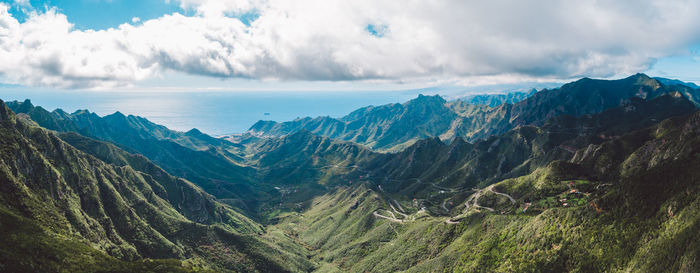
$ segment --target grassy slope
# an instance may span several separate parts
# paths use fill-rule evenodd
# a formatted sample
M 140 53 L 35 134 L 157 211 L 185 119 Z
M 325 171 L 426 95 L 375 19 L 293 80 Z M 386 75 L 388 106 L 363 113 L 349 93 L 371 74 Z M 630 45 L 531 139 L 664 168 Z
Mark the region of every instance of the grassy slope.
M 75 132 L 88 137 L 111 142 L 129 152 L 142 154 L 173 175 L 185 178 L 197 184 L 209 193 L 219 197 L 233 200 L 244 209 L 251 211 L 258 205 L 257 201 L 267 197 L 264 191 L 252 186 L 254 170 L 241 164 L 242 159 L 239 155 L 241 147 L 230 142 L 214 138 L 195 130 L 184 133 L 170 130 L 163 126 L 155 124 L 143 118 L 119 113 L 101 117 L 93 113 L 83 110 L 70 114 L 59 109 L 52 112 L 46 110 L 39 106 L 33 106 L 29 100 L 22 102 L 8 102 L 7 105 L 17 113 L 25 114 L 42 127 L 61 132 Z
M 604 111 L 598 114 L 579 117 L 561 116 L 552 119 L 542 126 L 523 126 L 509 131 L 504 134 L 473 143 L 468 143 L 458 139 L 447 145 L 435 138 L 422 140 L 400 153 L 375 156 L 366 164 L 361 164 L 364 170 L 371 170 L 369 180 L 382 185 L 384 191 L 395 193 L 398 200 L 416 198 L 432 203 L 431 208 L 440 206 L 445 195 L 437 197 L 438 187 L 470 189 L 475 186 L 484 187 L 504 179 L 525 175 L 555 160 L 569 160 L 577 149 L 586 147 L 590 144 L 598 144 L 621 135 L 627 132 L 648 127 L 670 117 L 685 115 L 698 111 L 690 101 L 670 96 L 662 96 L 649 101 L 636 98 L 630 99 L 625 105 Z M 357 176 L 368 174 L 362 171 L 356 172 Z
M 458 272 L 697 272 L 700 268 L 700 239 L 696 236 L 700 228 L 700 156 L 700 113 L 688 117 L 668 120 L 656 126 L 592 147 L 590 151 L 580 150 L 573 163 L 555 162 L 528 175 L 500 182 L 493 188 L 498 192 L 510 193 L 516 200 L 516 206 L 511 206 L 505 198 L 487 192 L 480 200 L 480 205 L 496 207 L 496 213 L 471 209 L 467 214 L 461 216 L 459 225 L 445 224 L 446 217 L 424 217 L 411 222 L 396 223 L 374 217 L 371 213 L 378 209 L 390 210 L 381 192 L 361 186 L 339 189 L 335 192 L 314 199 L 312 208 L 300 215 L 294 214 L 283 215 L 279 228 L 317 252 L 315 258 L 325 263 L 318 271 L 385 272 L 406 271 L 417 272 L 453 271 Z M 526 202 L 532 203 L 527 212 L 522 212 Z M 570 194 L 571 189 L 575 189 L 586 194 Z M 567 197 L 567 206 L 558 200 Z
M 7 272 L 23 272 L 27 271 L 44 272 L 175 272 L 207 272 L 211 271 L 200 266 L 187 262 L 171 259 L 147 259 L 135 261 L 123 261 L 110 256 L 91 247 L 88 242 L 68 236 L 59 235 L 47 230 L 38 222 L 18 215 L 0 206 L 0 226 L 6 235 L 0 237 L 0 245 L 13 247 L 11 249 L 6 247 L 0 248 L 0 271 Z
M 70 242 L 77 240 L 99 252 L 122 260 L 131 261 L 146 258 L 171 259 L 190 259 L 194 262 L 221 271 L 269 272 L 304 271 L 311 267 L 304 256 L 298 257 L 271 244 L 256 235 L 247 235 L 232 231 L 230 227 L 219 225 L 205 225 L 192 222 L 178 212 L 162 193 L 163 189 L 151 175 L 135 170 L 129 166 L 118 166 L 107 164 L 70 146 L 52 133 L 15 117 L 13 113 L 0 104 L 0 182 L 0 204 L 9 211 L 5 216 L 17 215 L 32 220 L 22 222 L 30 225 L 35 222 L 45 228 L 51 237 L 68 238 Z M 14 244 L 3 244 L 1 248 L 6 253 L 20 253 L 24 250 L 62 242 L 48 239 L 44 241 L 27 241 L 26 248 L 19 248 Z M 5 264 L 22 264 L 22 256 L 8 255 Z M 49 255 L 62 256 L 52 250 L 60 251 L 65 247 L 58 246 L 47 249 Z
M 157 190 L 156 192 L 169 202 L 180 213 L 192 221 L 204 224 L 210 224 L 221 223 L 229 226 L 238 232 L 247 233 L 258 233 L 262 231 L 259 224 L 235 211 L 229 206 L 221 203 L 197 186 L 186 180 L 172 176 L 143 156 L 129 153 L 109 143 L 92 139 L 75 133 L 59 133 L 58 136 L 72 146 L 98 158 L 106 163 L 118 166 L 128 166 L 140 172 L 147 174 L 154 179 L 148 182 Z

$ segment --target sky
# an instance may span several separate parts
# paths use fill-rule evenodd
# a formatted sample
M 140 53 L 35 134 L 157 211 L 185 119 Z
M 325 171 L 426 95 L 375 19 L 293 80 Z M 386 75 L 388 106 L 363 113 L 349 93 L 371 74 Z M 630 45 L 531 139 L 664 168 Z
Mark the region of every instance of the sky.
M 700 1 L 681 0 L 649 1 L 504 1 L 438 0 L 434 1 L 394 0 L 112 0 L 2 0 L 0 4 L 0 87 L 52 90 L 132 90 L 136 92 L 158 91 L 315 90 L 405 90 L 432 87 L 471 88 L 475 86 L 533 85 L 567 81 L 583 77 L 606 78 L 622 77 L 639 72 L 700 83 Z

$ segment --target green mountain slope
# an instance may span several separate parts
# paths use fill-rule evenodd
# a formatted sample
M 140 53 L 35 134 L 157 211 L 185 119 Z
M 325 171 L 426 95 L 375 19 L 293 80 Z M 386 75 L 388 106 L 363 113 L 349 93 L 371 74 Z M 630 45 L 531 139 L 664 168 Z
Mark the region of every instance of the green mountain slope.
M 378 272 L 700 272 L 700 241 L 696 235 L 700 228 L 700 116 L 692 87 L 654 79 L 641 74 L 615 81 L 583 79 L 552 90 L 543 90 L 520 102 L 493 107 L 424 96 L 406 103 L 362 108 L 341 119 L 326 118 L 302 119 L 288 123 L 259 123 L 261 130 L 229 138 L 236 143 L 210 137 L 196 130 L 179 133 L 137 117 L 115 114 L 101 118 L 84 110 L 71 114 L 58 110 L 49 112 L 28 102 L 10 104 L 20 115 L 0 106 L 0 228 L 12 235 L 0 238 L 0 271 L 55 271 L 66 270 L 109 271 Z M 394 153 L 382 153 L 366 148 L 400 150 Z M 253 220 L 238 211 L 257 216 Z
M 468 143 L 458 139 L 447 145 L 436 138 L 422 140 L 399 153 L 379 155 L 361 166 L 363 171 L 358 171 L 351 175 L 355 177 L 366 176 L 367 180 L 382 186 L 384 191 L 397 194 L 398 198 L 425 198 L 429 195 L 432 206 L 438 206 L 447 193 L 479 186 L 483 187 L 503 179 L 525 175 L 555 160 L 567 160 L 573 157 L 576 150 L 611 139 L 630 131 L 647 127 L 669 117 L 685 115 L 695 112 L 697 108 L 686 99 L 667 95 L 649 101 L 637 98 L 629 99 L 623 106 L 607 110 L 599 114 L 576 117 L 564 115 L 552 119 L 540 127 L 534 126 L 524 126 L 511 130 L 504 134 L 473 143 Z M 446 192 L 441 196 L 433 196 L 438 191 Z
M 465 272 L 695 272 L 699 270 L 700 239 L 696 236 L 700 228 L 700 173 L 696 167 L 700 162 L 700 112 L 688 116 L 673 118 L 656 125 L 578 151 L 572 162 L 555 161 L 525 176 L 505 180 L 470 195 L 469 207 L 461 206 L 461 215 L 454 217 L 444 217 L 419 208 L 421 204 L 398 206 L 382 191 L 371 184 L 339 188 L 335 191 L 314 199 L 312 207 L 301 215 L 292 214 L 284 215 L 278 226 L 291 236 L 317 250 L 316 258 L 324 263 L 318 272 L 440 272 L 444 271 Z
M 74 248 L 81 253 L 109 261 L 105 254 L 124 261 L 133 261 L 146 258 L 187 260 L 196 265 L 202 265 L 217 270 L 252 271 L 302 271 L 311 266 L 304 257 L 298 257 L 269 244 L 256 233 L 246 234 L 252 232 L 261 232 L 260 228 L 231 211 L 218 211 L 232 218 L 238 218 L 240 226 L 229 222 L 224 225 L 203 225 L 188 220 L 171 204 L 183 204 L 182 200 L 168 198 L 169 194 L 179 192 L 166 189 L 174 185 L 160 185 L 164 180 L 136 170 L 129 165 L 120 166 L 108 164 L 73 147 L 52 133 L 34 125 L 28 119 L 18 118 L 0 102 L 0 148 L 0 205 L 7 220 L 19 218 L 28 228 L 26 236 L 38 233 L 46 234 L 19 246 L 31 249 L 48 245 L 46 252 L 36 254 L 63 258 L 68 248 Z M 1 256 L 3 263 L 22 267 L 24 257 L 8 254 Z M 180 180 L 180 187 L 190 186 L 190 189 L 180 189 L 179 193 L 195 191 L 199 190 Z M 12 253 L 16 251 L 12 243 L 2 247 L 4 253 Z M 124 264 L 130 266 L 149 265 L 149 261 Z M 97 260 L 79 261 L 78 265 L 83 262 L 87 265 L 103 262 Z M 192 218 L 191 210 L 179 208 Z M 211 199 L 200 196 L 200 203 Z M 56 243 L 67 244 L 67 247 L 51 245 Z M 44 231 L 35 229 L 36 225 L 43 227 Z
M 65 236 L 58 235 L 49 231 L 36 221 L 18 215 L 8 210 L 4 207 L 0 207 L 0 226 L 5 234 L 11 235 L 0 237 L 0 242 L 4 247 L 0 251 L 0 266 L 3 272 L 136 272 L 211 272 L 211 271 L 187 262 L 171 259 L 148 259 L 137 261 L 123 261 L 110 256 L 93 248 L 85 241 Z
M 107 116 L 101 117 L 86 110 L 81 110 L 71 114 L 66 113 L 60 109 L 50 112 L 40 107 L 34 107 L 29 100 L 22 102 L 8 102 L 8 106 L 14 111 L 28 116 L 42 127 L 61 132 L 76 132 L 85 136 L 111 142 L 129 152 L 143 155 L 173 175 L 185 178 L 199 185 L 209 193 L 227 200 L 250 213 L 259 205 L 257 201 L 266 198 L 264 185 L 255 185 L 255 170 L 245 165 L 245 161 L 242 157 L 242 147 L 231 142 L 211 137 L 194 129 L 185 133 L 173 131 L 137 116 L 126 116 L 118 112 Z
M 188 181 L 171 175 L 141 155 L 128 153 L 109 143 L 92 139 L 75 133 L 71 132 L 57 134 L 61 139 L 72 146 L 84 152 L 94 156 L 106 163 L 120 167 L 128 166 L 137 171 L 147 174 L 161 186 L 156 193 L 168 201 L 178 212 L 194 222 L 205 224 L 223 223 L 231 226 L 239 232 L 260 232 L 258 224 L 235 211 L 228 206 L 221 203 L 212 196 Z

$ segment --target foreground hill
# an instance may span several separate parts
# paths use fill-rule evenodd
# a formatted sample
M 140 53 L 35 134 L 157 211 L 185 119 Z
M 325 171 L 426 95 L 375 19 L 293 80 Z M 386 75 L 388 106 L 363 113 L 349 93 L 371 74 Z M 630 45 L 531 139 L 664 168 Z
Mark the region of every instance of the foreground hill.
M 0 216 L 5 232 L 10 231 L 13 236 L 5 237 L 0 252 L 0 262 L 7 271 L 41 271 L 46 272 L 64 270 L 82 271 L 92 268 L 126 271 L 142 269 L 159 271 L 169 267 L 180 270 L 211 269 L 217 271 L 295 271 L 311 265 L 302 259 L 267 243 L 259 234 L 263 232 L 259 225 L 214 200 L 187 181 L 172 177 L 146 160 L 119 150 L 113 146 L 95 142 L 84 147 L 103 151 L 103 158 L 116 164 L 112 165 L 77 149 L 52 133 L 15 114 L 0 101 L 0 182 Z M 172 260 L 141 260 L 145 258 L 160 259 L 176 259 L 187 262 L 176 262 Z M 117 158 L 125 160 L 117 163 Z M 208 221 L 209 215 L 215 219 Z
M 515 104 L 503 104 L 493 107 L 477 105 L 461 100 L 448 102 L 438 96 L 422 96 L 403 104 L 393 104 L 361 108 L 339 119 L 327 117 L 306 118 L 280 123 L 269 121 L 260 121 L 250 128 L 249 133 L 258 136 L 281 136 L 303 129 L 318 135 L 364 144 L 372 149 L 394 151 L 401 150 L 420 139 L 438 137 L 442 140 L 450 140 L 457 136 L 464 137 L 469 141 L 473 141 L 504 133 L 513 128 L 524 125 L 541 125 L 546 121 L 558 115 L 568 115 L 577 116 L 596 113 L 618 106 L 624 101 L 633 96 L 648 99 L 675 92 L 697 104 L 700 100 L 700 91 L 684 85 L 669 83 L 669 86 L 641 73 L 627 78 L 618 80 L 597 80 L 585 78 L 565 85 L 559 88 L 542 90 Z

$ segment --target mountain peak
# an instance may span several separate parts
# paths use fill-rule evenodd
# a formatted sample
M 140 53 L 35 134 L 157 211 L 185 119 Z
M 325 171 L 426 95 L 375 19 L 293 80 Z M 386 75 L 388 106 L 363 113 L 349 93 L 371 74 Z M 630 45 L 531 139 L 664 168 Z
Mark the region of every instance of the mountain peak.
M 643 73 L 637 73 L 629 77 L 630 78 L 641 79 L 639 78 L 644 79 L 649 79 L 651 78 L 647 75 Z
M 427 95 L 419 94 L 418 97 L 410 101 L 409 102 L 409 103 L 416 102 L 433 102 L 444 103 L 447 101 L 439 95 Z
M 200 136 L 205 134 L 201 132 L 201 131 L 196 128 L 192 128 L 192 129 L 186 132 L 185 135 L 190 136 Z
M 113 112 L 115 113 L 102 117 L 109 120 L 110 119 L 124 120 L 126 119 L 126 115 L 125 115 L 119 111 Z
M 432 147 L 443 146 L 445 145 L 439 137 L 435 136 L 436 137 L 430 137 L 421 139 L 417 141 L 414 145 L 415 147 L 420 148 Z
M 632 81 L 636 85 L 640 85 L 649 86 L 655 88 L 659 87 L 661 84 L 661 82 L 643 73 L 638 73 L 636 74 L 631 76 L 623 80 Z

